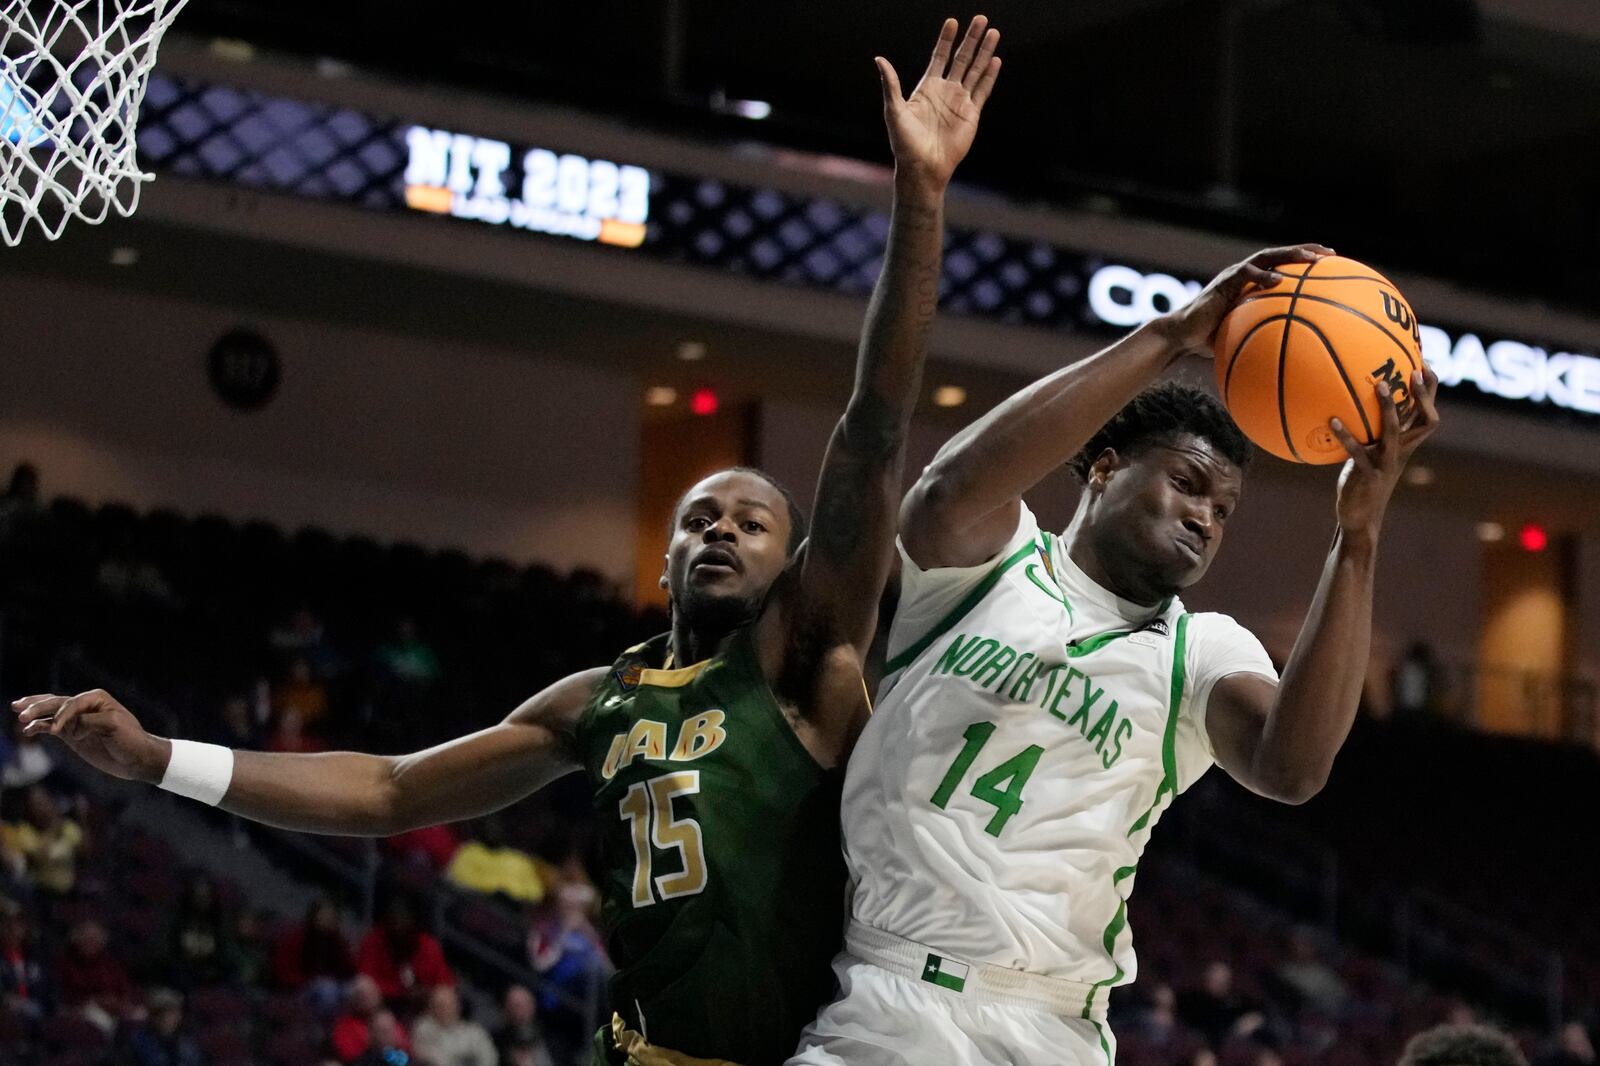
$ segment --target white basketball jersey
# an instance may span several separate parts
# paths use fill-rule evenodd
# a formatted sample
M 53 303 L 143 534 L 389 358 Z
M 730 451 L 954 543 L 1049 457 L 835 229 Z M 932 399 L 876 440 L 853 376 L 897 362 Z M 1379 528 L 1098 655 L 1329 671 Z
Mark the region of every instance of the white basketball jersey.
M 1277 677 L 1260 642 L 1226 615 L 1186 613 L 1176 598 L 1156 608 L 1133 605 L 1095 584 L 1068 558 L 1062 537 L 1042 531 L 1025 506 L 1019 528 L 997 558 L 977 567 L 922 571 L 902 552 L 902 591 L 889 642 L 889 668 L 874 712 L 849 761 L 843 800 L 845 847 L 854 885 L 854 919 L 956 957 L 1094 985 L 1088 1006 L 1103 1006 L 1106 987 L 1134 980 L 1135 963 L 1125 910 L 1138 860 L 1163 809 L 1213 763 L 1203 721 L 1206 702 L 1217 679 L 1238 672 Z

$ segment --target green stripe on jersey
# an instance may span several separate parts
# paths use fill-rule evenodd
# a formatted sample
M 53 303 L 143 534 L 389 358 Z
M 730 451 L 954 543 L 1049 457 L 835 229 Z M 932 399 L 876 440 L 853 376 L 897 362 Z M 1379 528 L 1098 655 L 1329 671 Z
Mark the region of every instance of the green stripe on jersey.
M 1131 631 L 1111 631 L 1092 636 L 1083 640 L 1066 645 L 1065 649 L 1068 656 L 1074 658 L 1092 653 L 1110 642 L 1116 639 L 1130 635 Z
M 927 958 L 922 974 L 923 980 L 956 992 L 962 992 L 971 968 L 966 964 L 930 953 Z
M 1179 710 L 1186 681 L 1186 633 L 1189 614 L 1182 614 L 1177 621 L 1174 636 L 1174 657 L 1167 719 L 1164 732 L 1162 753 L 1163 775 L 1151 805 L 1129 829 L 1126 836 L 1130 837 L 1147 827 L 1165 795 L 1176 790 L 1175 739 Z M 1122 900 L 1103 934 L 1103 946 L 1113 963 L 1114 971 L 1111 976 L 1093 985 L 1086 997 L 1081 1017 L 1090 1018 L 1096 994 L 1101 988 L 1116 984 L 1124 975 L 1124 971 L 1115 959 L 1115 941 L 1126 925 L 1126 901 Z M 1134 874 L 1136 867 L 1122 867 L 1112 876 L 1114 886 Z
M 975 608 L 995 586 L 1007 570 L 1038 550 L 1037 543 L 1031 539 L 1010 556 L 996 565 L 962 601 L 922 638 L 888 661 L 885 667 L 885 674 L 892 674 L 913 662 L 938 639 Z

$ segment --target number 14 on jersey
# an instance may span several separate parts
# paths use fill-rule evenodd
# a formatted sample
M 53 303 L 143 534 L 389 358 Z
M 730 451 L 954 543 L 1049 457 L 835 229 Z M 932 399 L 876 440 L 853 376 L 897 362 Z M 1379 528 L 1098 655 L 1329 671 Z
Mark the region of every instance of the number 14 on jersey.
M 985 832 L 998 838 L 1010 819 L 1018 813 L 1023 805 L 1022 792 L 1044 751 L 1039 745 L 1031 745 L 979 776 L 971 785 L 970 792 L 975 798 L 996 808 L 985 827 Z M 931 798 L 934 806 L 944 810 L 998 726 L 991 722 L 973 722 L 964 732 L 965 744 L 952 763 Z

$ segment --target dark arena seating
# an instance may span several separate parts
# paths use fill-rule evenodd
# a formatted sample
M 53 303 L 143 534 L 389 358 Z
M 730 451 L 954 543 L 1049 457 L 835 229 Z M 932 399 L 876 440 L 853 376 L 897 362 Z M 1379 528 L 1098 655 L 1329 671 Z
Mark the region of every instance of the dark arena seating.
M 1169 814 L 1141 868 L 1130 914 L 1140 952 L 1139 980 L 1112 1000 L 1125 1066 L 1387 1063 L 1419 1028 L 1448 1020 L 1489 1019 L 1510 1028 L 1535 1058 L 1596 1003 L 1600 930 L 1584 919 L 1590 905 L 1553 887 L 1600 874 L 1600 859 L 1568 812 L 1596 809 L 1594 755 L 1450 730 L 1362 721 L 1323 796 L 1297 811 L 1259 801 L 1213 773 Z M 412 901 L 475 1018 L 498 1030 L 508 987 L 527 985 L 537 1006 L 537 1046 L 556 1063 L 576 1062 L 583 1033 L 605 1016 L 603 952 L 562 951 L 559 929 L 592 929 L 586 869 L 589 813 L 582 788 L 549 790 L 488 824 L 413 834 L 380 843 L 282 834 L 144 789 L 117 787 L 79 769 L 60 750 L 13 736 L 6 746 L 5 822 L 38 822 L 37 797 L 82 832 L 67 885 L 46 884 L 10 854 L 1 898 L 24 972 L 13 962 L 0 1013 L 0 1062 L 46 1066 L 109 1062 L 150 1033 L 162 995 L 180 994 L 181 1063 L 290 1065 L 338 1058 L 353 974 L 383 969 L 370 947 L 395 900 Z M 661 615 L 631 611 L 600 578 L 269 525 L 62 500 L 10 518 L 1 550 L 5 693 L 105 683 L 157 728 L 244 745 L 311 751 L 334 744 L 402 751 L 493 721 L 530 690 L 663 627 Z M 483 843 L 526 854 L 537 900 L 458 885 L 451 857 Z M 1522 842 L 1495 841 L 1502 862 L 1482 862 L 1484 811 L 1506 792 L 1539 794 L 1540 824 Z M 321 898 L 333 917 L 313 967 L 302 922 Z M 414 1032 L 424 1012 L 421 996 L 404 990 L 388 998 Z M 109 950 L 89 952 L 97 928 Z

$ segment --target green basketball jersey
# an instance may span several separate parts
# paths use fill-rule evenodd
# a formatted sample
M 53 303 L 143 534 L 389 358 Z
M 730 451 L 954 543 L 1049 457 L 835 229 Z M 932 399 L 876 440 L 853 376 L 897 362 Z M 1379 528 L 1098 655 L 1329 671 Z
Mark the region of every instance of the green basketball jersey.
M 835 991 L 829 962 L 840 946 L 844 917 L 845 872 L 839 836 L 840 773 L 822 769 L 794 734 L 758 664 L 752 627 L 736 632 L 720 655 L 682 669 L 661 669 L 670 640 L 664 635 L 625 653 L 593 694 L 576 730 L 579 750 L 594 790 L 603 854 L 603 921 L 613 961 L 612 1003 L 625 1022 L 656 1045 L 701 1058 L 719 1058 L 750 1066 L 782 1063 L 794 1050 L 801 1030 Z

